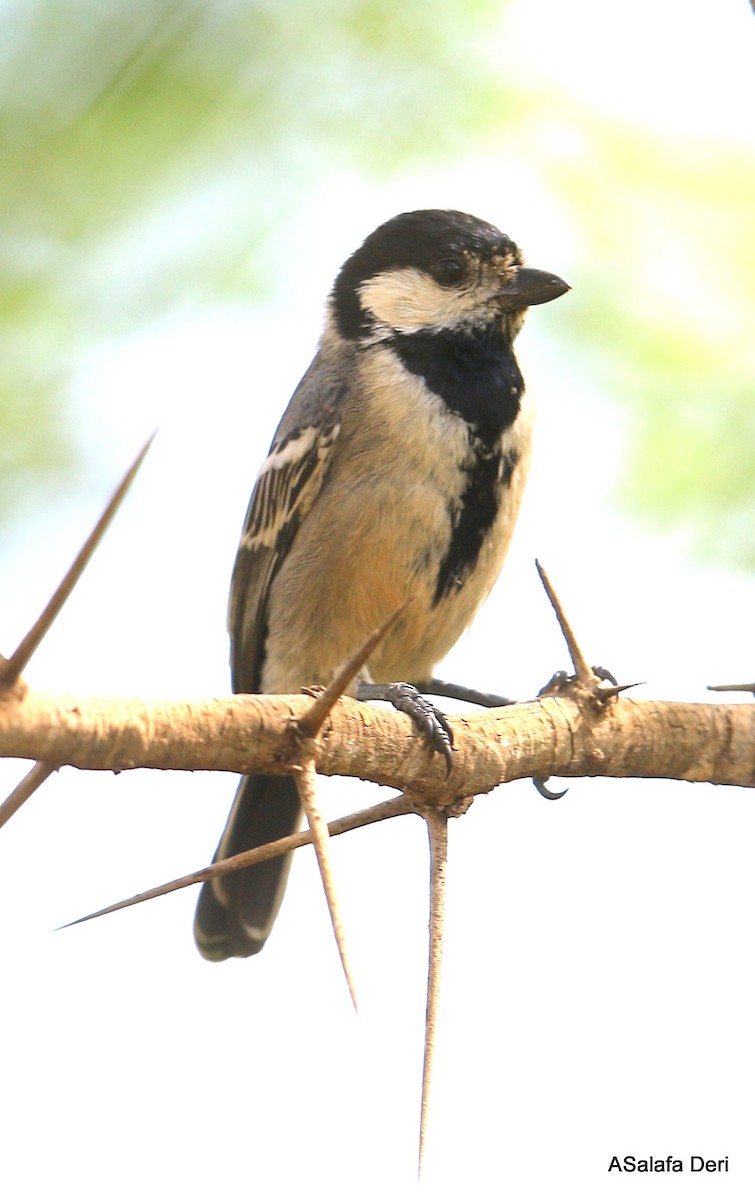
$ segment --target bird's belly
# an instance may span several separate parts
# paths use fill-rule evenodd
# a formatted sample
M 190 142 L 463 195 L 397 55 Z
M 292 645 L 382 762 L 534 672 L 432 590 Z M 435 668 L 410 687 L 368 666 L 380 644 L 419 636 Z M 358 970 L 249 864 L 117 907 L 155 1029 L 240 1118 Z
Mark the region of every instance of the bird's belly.
M 437 563 L 449 536 L 450 516 L 430 486 L 397 498 L 395 481 L 390 487 L 384 484 L 366 488 L 356 504 L 353 489 L 347 501 L 328 505 L 326 523 L 314 508 L 307 519 L 314 526 L 300 545 L 294 544 L 270 591 L 266 664 L 275 663 L 275 673 L 267 665 L 262 682 L 264 691 L 287 691 L 309 683 L 327 683 L 339 665 L 362 645 L 369 635 L 402 605 L 406 605 L 370 662 L 370 672 L 376 679 L 412 675 L 430 626 Z
M 262 690 L 280 692 L 329 681 L 338 667 L 400 606 L 404 606 L 367 665 L 375 682 L 427 677 L 468 625 L 496 579 L 511 538 L 528 469 L 533 411 L 525 394 L 518 417 L 503 433 L 497 449 L 511 468 L 500 478 L 495 514 L 461 573 L 449 558 L 453 530 L 459 526 L 461 500 L 467 494 L 476 456 L 468 425 L 390 357 L 376 353 L 365 365 L 361 379 L 362 404 L 344 422 L 333 465 L 323 492 L 305 518 L 306 536 L 297 536 L 270 590 L 265 661 Z M 438 578 L 445 563 L 447 568 L 441 589 Z
M 377 682 L 427 678 L 466 628 L 496 580 L 511 539 L 526 474 L 528 455 L 522 454 L 509 485 L 501 488 L 497 517 L 484 539 L 474 566 L 459 583 L 437 598 L 438 573 L 451 538 L 453 519 L 444 490 L 433 478 L 415 479 L 412 488 L 404 490 L 387 469 L 384 478 L 365 483 L 356 504 L 353 485 L 341 504 L 328 504 L 325 516 L 315 506 L 308 516 L 308 537 L 295 542 L 271 589 L 265 666 L 262 678 L 262 691 L 292 692 L 307 684 L 327 684 L 339 666 L 398 608 L 396 620 L 370 658 L 365 674 Z

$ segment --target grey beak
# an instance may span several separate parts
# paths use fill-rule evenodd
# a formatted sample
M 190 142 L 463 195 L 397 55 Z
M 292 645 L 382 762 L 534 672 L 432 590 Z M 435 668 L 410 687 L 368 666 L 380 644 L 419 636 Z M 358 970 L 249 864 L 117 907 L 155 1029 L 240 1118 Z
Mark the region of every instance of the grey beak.
M 556 275 L 533 268 L 521 267 L 512 281 L 502 288 L 499 296 L 505 311 L 511 311 L 548 302 L 559 297 L 570 289 L 570 285 Z

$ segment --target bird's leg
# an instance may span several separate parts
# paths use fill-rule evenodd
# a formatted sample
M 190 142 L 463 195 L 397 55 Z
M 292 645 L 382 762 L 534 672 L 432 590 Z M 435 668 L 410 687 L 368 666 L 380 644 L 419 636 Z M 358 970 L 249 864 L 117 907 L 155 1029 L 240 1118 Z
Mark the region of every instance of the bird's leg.
M 443 754 L 450 772 L 452 762 L 452 733 L 444 713 L 436 707 L 426 698 L 426 694 L 459 700 L 489 708 L 511 705 L 516 701 L 496 694 L 488 693 L 434 678 L 411 683 L 375 684 L 360 681 L 356 697 L 361 700 L 383 700 L 389 702 L 399 711 L 406 713 L 426 739 L 433 750 Z
M 513 700 L 497 694 L 483 692 L 433 677 L 426 680 L 413 682 L 419 692 L 467 702 L 490 708 L 508 706 L 517 702 Z
M 451 729 L 443 712 L 430 703 L 413 684 L 402 682 L 383 684 L 374 684 L 370 682 L 360 681 L 357 690 L 357 699 L 362 701 L 379 700 L 388 702 L 399 711 L 408 715 L 417 729 L 426 739 L 432 750 L 443 755 L 449 773 L 452 766 L 453 737 Z
M 577 674 L 571 675 L 563 669 L 556 672 L 538 693 L 538 697 L 563 691 L 577 680 Z M 608 669 L 601 666 L 592 666 L 592 672 L 599 680 L 610 683 L 615 687 L 620 687 L 615 677 Z

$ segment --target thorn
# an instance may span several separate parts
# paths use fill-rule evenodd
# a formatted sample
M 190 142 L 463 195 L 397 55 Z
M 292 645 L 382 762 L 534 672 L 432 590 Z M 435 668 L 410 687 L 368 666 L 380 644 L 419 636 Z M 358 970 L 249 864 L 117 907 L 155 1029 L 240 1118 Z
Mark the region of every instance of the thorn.
M 755 682 L 748 684 L 737 684 L 715 685 L 708 685 L 707 690 L 716 692 L 747 691 L 752 692 L 755 698 Z
M 608 687 L 602 687 L 596 690 L 596 699 L 603 701 L 614 697 L 625 691 L 636 687 L 645 685 L 644 680 L 632 683 L 623 685 L 616 684 Z
M 42 785 L 57 768 L 56 766 L 42 762 L 37 762 L 17 786 L 0 806 L 0 828 L 11 818 L 32 794 Z
M 58 930 L 68 928 L 156 898 L 169 893 L 278 856 L 312 843 L 313 839 L 311 831 L 303 831 L 217 862 L 192 873 L 178 878 L 93 912 L 60 926 Z M 416 812 L 416 805 L 401 794 L 379 804 L 335 820 L 328 825 L 329 836 L 336 836 L 383 820 Z
M 418 1161 L 418 1176 L 421 1172 L 427 1133 L 431 1079 L 435 1049 L 445 922 L 446 876 L 448 841 L 447 831 L 448 821 L 446 814 L 437 809 L 429 807 L 421 812 L 427 824 L 430 849 L 430 899 L 427 998 Z
M 317 798 L 317 777 L 313 762 L 309 758 L 295 775 L 297 787 L 307 818 L 317 858 L 334 934 L 342 966 L 355 1012 L 358 1016 L 358 1007 L 354 982 L 347 950 L 344 931 L 332 867 L 329 843 L 330 838 L 328 826 L 322 815 Z
M 375 649 L 386 635 L 408 603 L 407 601 L 394 610 L 384 623 L 372 632 L 363 644 L 338 670 L 332 681 L 318 694 L 309 710 L 297 723 L 298 730 L 301 736 L 311 738 L 316 736 L 331 711 Z
M 114 492 L 94 528 L 82 547 L 68 571 L 39 617 L 9 659 L 0 662 L 0 688 L 9 687 L 16 681 L 53 623 L 84 571 L 127 492 L 155 437 L 156 431 L 146 442 Z
M 575 671 L 577 680 L 588 687 L 593 683 L 594 674 L 582 653 L 560 601 L 555 592 L 545 570 L 536 558 L 536 567 L 541 581 L 553 608 L 566 643 Z

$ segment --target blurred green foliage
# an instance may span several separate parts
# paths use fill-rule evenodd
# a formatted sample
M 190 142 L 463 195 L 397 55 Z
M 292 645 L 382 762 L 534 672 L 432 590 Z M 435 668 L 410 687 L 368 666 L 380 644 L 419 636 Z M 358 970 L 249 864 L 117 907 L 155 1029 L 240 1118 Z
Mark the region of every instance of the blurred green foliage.
M 581 114 L 581 126 L 590 133 L 590 161 L 600 162 L 600 172 L 589 172 L 580 154 L 559 165 L 559 190 L 590 247 L 589 280 L 583 279 L 558 328 L 582 347 L 589 333 L 589 366 L 607 397 L 624 402 L 631 436 L 626 472 L 618 488 L 626 507 L 660 524 L 692 535 L 698 551 L 743 567 L 755 568 L 755 339 L 752 328 L 755 305 L 755 157 L 749 147 L 686 138 L 654 136 Z
M 85 345 L 126 333 L 175 308 L 241 296 L 248 301 L 266 287 L 264 244 L 315 182 L 341 163 L 378 173 L 448 153 L 466 134 L 486 128 L 505 105 L 506 90 L 480 52 L 483 35 L 501 7 L 490 0 L 378 0 L 364 5 L 342 0 L 106 0 L 21 0 L 0 5 L 0 219 L 2 226 L 0 290 L 0 520 L 7 517 L 27 473 L 57 471 L 74 461 L 75 432 L 65 429 L 65 385 Z
M 755 406 L 752 399 L 755 164 L 750 147 L 668 137 L 587 110 L 569 95 L 513 81 L 490 52 L 507 6 L 502 0 L 122 0 L 0 0 L 0 263 L 0 523 L 34 476 L 54 481 L 77 461 L 76 431 L 67 418 L 71 374 L 87 348 L 130 333 L 167 313 L 230 299 L 252 301 L 270 288 L 269 245 L 303 209 L 302 197 L 336 169 L 357 170 L 378 182 L 423 163 L 470 159 L 478 152 L 519 161 L 539 172 L 579 247 L 579 285 L 558 315 L 559 352 L 573 356 L 593 388 L 625 404 L 635 442 L 623 494 L 636 509 L 697 532 L 699 546 L 755 565 Z

